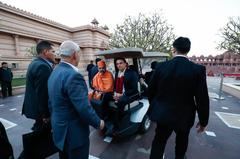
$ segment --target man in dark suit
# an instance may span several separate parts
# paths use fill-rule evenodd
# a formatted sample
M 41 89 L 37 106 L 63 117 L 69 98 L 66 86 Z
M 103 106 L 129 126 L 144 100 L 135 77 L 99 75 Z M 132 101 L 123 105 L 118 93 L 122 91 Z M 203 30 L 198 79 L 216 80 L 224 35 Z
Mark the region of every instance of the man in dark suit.
M 92 85 L 92 81 L 94 77 L 98 72 L 98 68 L 97 63 L 102 60 L 100 58 L 96 58 L 95 61 L 96 65 L 92 65 L 94 66 L 90 69 L 88 76 L 89 76 L 89 87 L 92 89 L 94 89 Z
M 147 85 L 148 85 L 152 75 L 153 75 L 154 72 L 158 63 L 157 61 L 153 61 L 151 64 L 151 69 L 153 69 L 149 72 L 146 72 L 145 75 L 145 80 Z
M 55 145 L 63 152 L 65 158 L 70 159 L 88 159 L 89 153 L 89 125 L 92 125 L 93 127 L 103 129 L 105 123 L 98 117 L 93 109 L 90 105 L 88 98 L 88 91 L 87 86 L 83 77 L 79 72 L 79 69 L 77 68 L 79 61 L 79 54 L 80 50 L 79 46 L 75 43 L 71 41 L 64 41 L 61 45 L 59 50 L 62 59 L 59 65 L 55 68 L 48 81 L 49 106 L 51 114 L 51 120 L 53 132 L 53 137 Z
M 91 59 L 90 64 L 88 64 L 86 69 L 88 73 L 88 78 L 89 88 L 91 84 L 91 79 L 92 81 L 91 76 L 91 69 L 94 67 L 93 60 L 92 61 Z
M 208 123 L 209 115 L 209 99 L 206 81 L 206 71 L 204 66 L 196 64 L 188 60 L 186 55 L 190 49 L 191 43 L 189 39 L 184 37 L 180 37 L 174 41 L 172 50 L 175 57 L 169 61 L 161 63 L 158 65 L 149 85 L 149 97 L 150 107 L 149 111 L 150 119 L 157 123 L 156 133 L 152 145 L 150 159 L 162 159 L 166 143 L 173 130 L 176 134 L 175 159 L 183 159 L 187 150 L 188 144 L 188 138 L 190 130 L 194 123 L 196 111 L 197 111 L 199 120 L 197 124 L 197 133 L 204 132 Z
M 7 95 L 10 96 L 12 96 L 12 82 L 13 76 L 12 72 L 10 68 L 8 68 L 8 63 L 4 62 L 2 62 L 2 67 L 0 69 L 0 75 L 1 89 L 3 98 L 7 97 Z
M 27 118 L 34 119 L 35 121 L 33 128 L 32 127 L 33 131 L 38 131 L 42 128 L 42 124 L 49 123 L 50 116 L 48 106 L 48 93 L 47 82 L 50 75 L 52 71 L 52 66 L 54 62 L 55 56 L 54 50 L 53 48 L 53 44 L 47 41 L 42 41 L 37 44 L 36 48 L 37 54 L 38 52 L 38 57 L 32 61 L 28 68 L 26 76 L 26 90 L 23 105 L 22 112 Z
M 138 76 L 136 72 L 136 71 L 133 70 L 128 68 L 128 65 L 125 59 L 126 58 L 118 58 L 116 59 L 115 60 L 115 65 L 117 69 L 115 76 L 114 95 L 113 99 L 114 97 L 115 102 L 118 107 L 118 111 L 115 117 L 116 117 L 115 122 L 115 126 L 118 126 L 117 122 L 120 121 L 124 111 L 124 106 L 130 102 L 133 101 L 138 98 Z
M 41 41 L 37 44 L 36 49 L 38 55 L 37 58 L 32 61 L 29 66 L 27 71 L 26 78 L 26 88 L 24 100 L 23 104 L 22 113 L 28 118 L 36 120 L 33 126 L 32 129 L 35 132 L 45 132 L 50 133 L 51 131 L 50 116 L 48 106 L 48 94 L 47 81 L 52 71 L 52 66 L 54 62 L 55 56 L 55 52 L 53 48 L 53 44 L 48 41 Z M 23 153 L 20 155 L 20 159 L 24 155 Z

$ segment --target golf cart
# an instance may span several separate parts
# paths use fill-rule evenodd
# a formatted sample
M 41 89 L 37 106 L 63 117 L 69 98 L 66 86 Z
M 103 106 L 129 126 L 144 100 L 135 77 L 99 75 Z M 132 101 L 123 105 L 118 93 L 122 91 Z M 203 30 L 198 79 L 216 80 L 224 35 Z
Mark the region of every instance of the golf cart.
M 151 121 L 150 121 L 148 116 L 147 113 L 149 106 L 148 98 L 142 97 L 141 93 L 142 91 L 139 83 L 138 97 L 137 99 L 127 104 L 124 109 L 124 115 L 121 119 L 118 124 L 119 125 L 119 129 L 113 133 L 116 136 L 127 136 L 136 133 L 136 132 L 143 133 L 147 132 L 151 125 Z M 107 64 L 107 69 L 113 73 L 114 75 L 116 67 L 114 64 L 114 60 L 117 58 L 122 57 L 126 59 L 129 65 L 133 66 L 135 70 L 138 74 L 142 74 L 141 59 L 145 58 L 149 58 L 150 54 L 146 55 L 148 53 L 144 53 L 142 49 L 138 48 L 119 48 L 121 49 L 116 49 L 101 51 L 97 52 L 96 55 L 97 56 L 105 60 Z M 117 106 L 113 100 L 108 103 L 108 107 L 112 115 L 117 111 Z M 93 102 L 92 105 L 95 110 L 99 109 L 99 106 L 95 106 Z M 157 54 L 152 55 L 155 57 L 156 55 Z

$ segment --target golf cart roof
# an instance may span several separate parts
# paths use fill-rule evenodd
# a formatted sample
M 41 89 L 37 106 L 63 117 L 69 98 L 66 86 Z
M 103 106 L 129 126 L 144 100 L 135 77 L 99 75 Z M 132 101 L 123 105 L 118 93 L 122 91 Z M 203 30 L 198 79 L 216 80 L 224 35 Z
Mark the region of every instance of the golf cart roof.
M 171 56 L 167 53 L 159 52 L 144 52 L 143 55 L 144 58 L 148 58 L 161 57 L 167 57 Z
M 127 58 L 142 58 L 144 55 L 143 50 L 140 48 L 119 48 L 117 49 L 113 49 L 109 50 L 99 51 L 94 55 L 97 56 L 103 56 L 107 59 L 116 58 L 122 57 Z

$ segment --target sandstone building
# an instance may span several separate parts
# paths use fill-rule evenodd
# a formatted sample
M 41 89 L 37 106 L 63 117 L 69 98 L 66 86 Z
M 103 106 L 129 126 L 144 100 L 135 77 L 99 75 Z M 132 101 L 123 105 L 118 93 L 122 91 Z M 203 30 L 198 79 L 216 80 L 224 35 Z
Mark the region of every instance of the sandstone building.
M 214 57 L 210 55 L 206 57 L 202 55 L 203 56 L 198 57 L 194 56 L 190 57 L 189 59 L 194 62 L 205 66 L 206 67 L 206 71 L 208 75 L 218 75 L 219 73 L 230 74 L 240 74 L 240 56 L 239 54 L 235 54 L 232 52 L 228 51 L 220 55 L 218 55 Z
M 108 48 L 108 42 L 110 35 L 107 31 L 102 28 L 97 26 L 97 23 L 92 23 L 96 25 L 87 25 L 74 28 L 69 27 L 44 18 L 8 5 L 4 4 L 0 1 L 0 62 L 8 62 L 10 68 L 11 67 L 15 77 L 24 76 L 27 68 L 33 57 L 28 50 L 32 47 L 36 45 L 38 41 L 43 39 L 53 42 L 57 49 L 61 43 L 65 40 L 72 40 L 79 44 L 81 51 L 81 59 L 79 67 L 82 71 L 85 71 L 86 66 L 89 62 L 89 61 L 94 59 L 96 57 L 93 56 L 96 51 L 100 49 L 102 50 Z

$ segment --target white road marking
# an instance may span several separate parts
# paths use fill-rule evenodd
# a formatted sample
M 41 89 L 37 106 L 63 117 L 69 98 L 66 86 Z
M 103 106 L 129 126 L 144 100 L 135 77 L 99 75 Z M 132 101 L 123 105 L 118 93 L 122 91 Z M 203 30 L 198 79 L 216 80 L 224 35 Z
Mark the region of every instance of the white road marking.
M 226 107 L 220 107 L 223 109 L 228 110 L 230 108 Z
M 112 139 L 112 137 L 108 136 L 106 136 L 103 141 L 109 143 L 111 143 Z
M 6 130 L 16 126 L 18 125 L 14 123 L 2 118 L 0 118 L 0 120 L 4 126 Z
M 221 95 L 221 98 L 220 98 L 218 94 L 213 92 L 209 92 L 209 97 L 212 98 L 219 99 L 224 99 L 223 95 Z
M 3 107 L 4 105 L 5 104 L 0 104 L 0 107 Z
M 215 98 L 211 99 L 213 101 L 217 101 L 217 99 L 213 99 Z
M 100 159 L 100 158 L 90 155 L 89 154 L 89 159 Z
M 12 111 L 16 111 L 18 109 L 15 108 L 13 108 L 8 110 Z
M 228 127 L 233 128 L 240 129 L 240 127 L 238 123 L 236 121 L 240 119 L 240 114 L 236 114 L 221 112 L 215 112 L 215 113 Z
M 93 136 L 91 135 L 96 132 L 96 129 L 94 129 L 94 130 L 90 132 L 89 136 Z
M 205 133 L 209 136 L 216 137 L 216 134 L 213 132 L 209 131 L 205 131 Z
M 213 92 L 209 92 L 209 97 L 212 98 L 218 98 L 220 96 L 218 94 Z
M 21 95 L 16 96 L 19 98 L 23 96 Z

